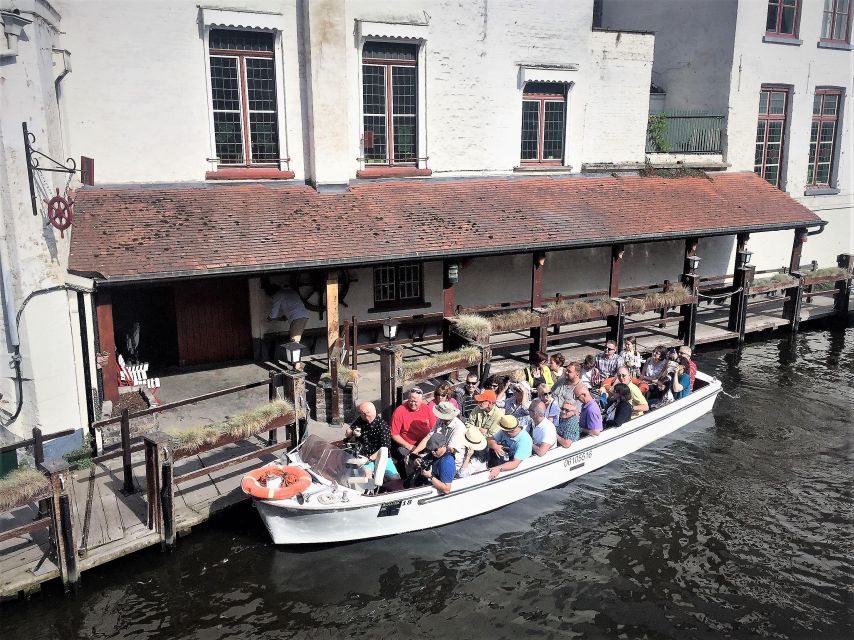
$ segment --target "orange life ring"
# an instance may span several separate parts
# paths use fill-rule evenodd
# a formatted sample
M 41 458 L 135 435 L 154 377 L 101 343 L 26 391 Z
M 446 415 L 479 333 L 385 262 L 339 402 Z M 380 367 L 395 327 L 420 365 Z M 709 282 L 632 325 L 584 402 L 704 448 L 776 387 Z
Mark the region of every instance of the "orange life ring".
M 632 383 L 636 385 L 640 390 L 642 394 L 646 395 L 649 389 L 649 385 L 641 380 L 640 378 L 633 378 Z M 607 392 L 611 392 L 610 391 L 616 379 L 615 377 L 611 377 L 603 380 L 602 386 Z
M 276 500 L 287 499 L 305 491 L 312 484 L 312 479 L 309 473 L 300 467 L 271 464 L 248 473 L 242 480 L 241 487 L 245 493 L 259 499 Z M 276 488 L 267 487 L 267 480 L 272 477 L 279 477 L 283 480 L 280 486 Z

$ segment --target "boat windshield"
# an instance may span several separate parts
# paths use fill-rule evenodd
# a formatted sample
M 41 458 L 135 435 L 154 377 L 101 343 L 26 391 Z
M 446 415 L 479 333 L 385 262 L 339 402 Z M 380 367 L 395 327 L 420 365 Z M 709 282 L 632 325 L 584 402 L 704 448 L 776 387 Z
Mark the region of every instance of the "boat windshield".
M 302 461 L 311 466 L 312 471 L 330 481 L 347 486 L 350 475 L 346 463 L 353 457 L 353 453 L 332 444 L 313 434 L 307 437 L 299 452 Z

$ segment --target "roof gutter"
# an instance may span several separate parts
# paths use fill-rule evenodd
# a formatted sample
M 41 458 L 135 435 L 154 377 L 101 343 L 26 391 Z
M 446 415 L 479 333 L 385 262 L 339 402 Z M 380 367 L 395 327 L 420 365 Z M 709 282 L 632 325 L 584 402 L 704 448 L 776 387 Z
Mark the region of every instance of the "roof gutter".
M 828 223 L 822 219 L 800 222 L 698 230 L 676 233 L 652 233 L 630 236 L 622 236 L 557 244 L 539 243 L 522 244 L 447 252 L 415 252 L 406 254 L 378 256 L 370 259 L 339 258 L 245 266 L 223 267 L 212 269 L 159 272 L 155 274 L 105 275 L 92 271 L 80 271 L 69 269 L 69 273 L 94 279 L 98 285 L 117 285 L 144 282 L 149 283 L 208 278 L 231 275 L 259 275 L 277 272 L 324 268 L 353 268 L 411 260 L 425 260 L 458 259 L 520 253 L 588 248 L 623 244 L 722 236 L 743 233 L 755 233 L 814 227 L 819 229 L 808 233 L 813 236 L 821 232 Z

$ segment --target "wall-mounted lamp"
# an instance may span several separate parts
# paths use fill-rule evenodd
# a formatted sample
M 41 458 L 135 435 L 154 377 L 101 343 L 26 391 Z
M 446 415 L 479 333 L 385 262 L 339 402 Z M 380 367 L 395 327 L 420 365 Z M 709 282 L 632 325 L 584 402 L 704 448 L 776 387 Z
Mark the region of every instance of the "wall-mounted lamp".
M 625 250 L 624 245 L 621 244 L 617 245 L 612 245 L 612 255 L 613 259 L 618 260 L 622 260 L 624 256 Z
M 387 320 L 383 322 L 383 334 L 387 341 L 392 342 L 396 337 L 398 325 L 397 321 L 393 320 L 392 318 L 388 318 Z
M 701 258 L 695 255 L 687 256 L 687 260 L 689 268 L 691 273 L 694 274 L 699 266 Z
M 802 243 L 806 243 L 808 240 L 808 232 L 806 229 L 802 229 L 799 233 L 798 238 L 799 242 Z
M 306 349 L 305 345 L 297 342 L 290 342 L 284 345 L 286 361 L 295 367 L 299 364 Z
M 751 251 L 745 249 L 737 252 L 737 262 L 740 267 L 746 267 L 750 263 L 752 255 Z
M 459 264 L 455 262 L 450 262 L 447 266 L 446 278 L 448 283 L 452 285 L 458 283 L 459 279 Z
M 534 253 L 534 261 L 537 266 L 542 267 L 545 263 L 546 255 L 544 251 L 538 251 Z

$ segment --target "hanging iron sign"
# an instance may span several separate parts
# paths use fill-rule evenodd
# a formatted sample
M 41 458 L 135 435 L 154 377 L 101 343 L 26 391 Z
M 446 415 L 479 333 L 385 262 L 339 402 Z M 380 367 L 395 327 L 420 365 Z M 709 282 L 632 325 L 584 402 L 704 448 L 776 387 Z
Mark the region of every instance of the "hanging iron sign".
M 64 238 L 64 231 L 71 226 L 73 217 L 73 201 L 60 195 L 59 189 L 57 187 L 56 194 L 52 199 L 43 199 L 47 206 L 47 212 L 49 224 L 50 224 L 60 231 L 61 238 Z
M 46 198 L 43 200 L 47 206 L 48 223 L 60 231 L 61 237 L 65 237 L 63 232 L 71 226 L 73 217 L 73 202 L 68 196 L 68 190 L 71 179 L 77 170 L 76 163 L 73 158 L 68 158 L 64 164 L 33 148 L 36 141 L 35 135 L 28 131 L 27 125 L 24 121 L 22 125 L 32 206 L 34 216 L 38 216 L 38 207 L 35 186 L 35 172 L 51 172 L 68 174 L 64 194 L 60 195 L 60 190 L 56 188 L 56 195 L 50 199 Z M 41 166 L 40 157 L 52 164 L 48 166 Z M 40 178 L 42 191 L 48 191 L 46 186 Z

